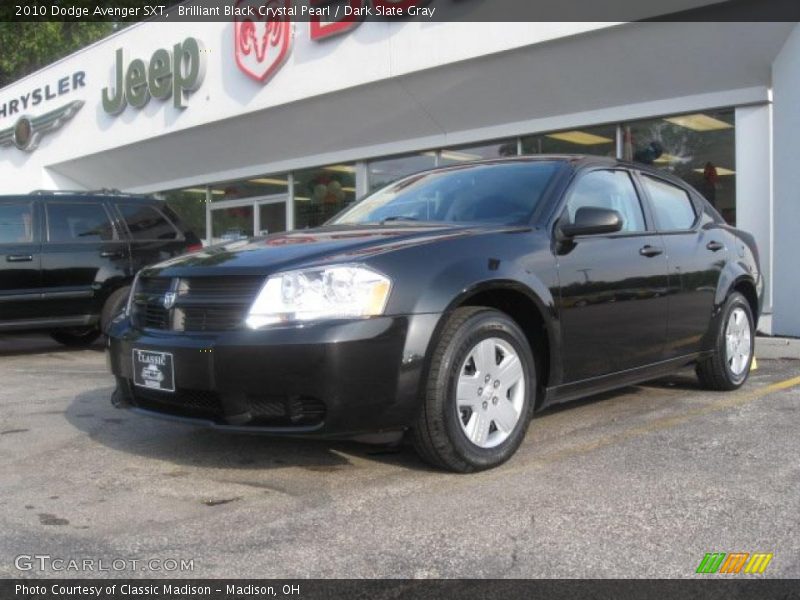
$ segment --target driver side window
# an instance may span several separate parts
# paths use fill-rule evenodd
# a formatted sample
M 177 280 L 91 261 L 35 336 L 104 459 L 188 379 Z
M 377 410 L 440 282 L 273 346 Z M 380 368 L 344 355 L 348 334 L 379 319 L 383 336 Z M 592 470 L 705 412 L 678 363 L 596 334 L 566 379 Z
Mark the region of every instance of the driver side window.
M 642 232 L 646 230 L 644 217 L 640 201 L 630 176 L 627 172 L 620 170 L 599 170 L 583 175 L 572 190 L 566 206 L 565 213 L 570 223 L 574 222 L 576 212 L 582 207 L 592 207 L 615 210 L 621 215 L 623 223 L 621 232 Z

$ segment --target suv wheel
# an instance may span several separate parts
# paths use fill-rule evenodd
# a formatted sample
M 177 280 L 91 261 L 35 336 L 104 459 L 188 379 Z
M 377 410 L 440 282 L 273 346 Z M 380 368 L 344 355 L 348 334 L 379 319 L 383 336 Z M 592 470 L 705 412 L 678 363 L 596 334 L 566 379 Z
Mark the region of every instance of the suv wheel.
M 723 308 L 715 341 L 715 351 L 713 356 L 699 363 L 696 368 L 698 378 L 702 386 L 712 390 L 727 391 L 739 388 L 748 378 L 754 352 L 755 337 L 754 332 L 754 321 L 749 303 L 742 294 L 735 292 L 728 297 Z
M 126 286 L 116 290 L 110 294 L 105 303 L 101 312 L 100 318 L 101 332 L 106 333 L 111 322 L 124 310 L 131 290 L 130 286 Z
M 66 346 L 75 347 L 81 347 L 91 345 L 100 335 L 101 331 L 96 327 L 77 327 L 73 328 L 66 328 L 53 330 L 49 333 L 54 340 Z
M 412 440 L 418 453 L 429 463 L 453 471 L 465 473 L 491 468 L 508 460 L 516 451 L 524 438 L 531 415 L 536 385 L 534 359 L 525 335 L 514 321 L 503 313 L 489 308 L 467 307 L 455 310 L 445 326 L 434 350 L 420 414 L 412 431 Z

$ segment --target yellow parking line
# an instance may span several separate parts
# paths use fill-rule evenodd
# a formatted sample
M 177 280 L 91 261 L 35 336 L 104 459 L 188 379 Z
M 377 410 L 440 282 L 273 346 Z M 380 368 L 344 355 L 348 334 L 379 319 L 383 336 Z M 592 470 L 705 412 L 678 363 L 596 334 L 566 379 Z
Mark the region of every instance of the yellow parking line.
M 480 478 L 491 478 L 502 477 L 508 474 L 525 470 L 533 466 L 541 466 L 606 447 L 612 446 L 646 434 L 670 428 L 684 423 L 696 417 L 743 405 L 773 393 L 800 386 L 800 376 L 767 385 L 744 393 L 726 394 L 722 399 L 694 409 L 687 410 L 679 415 L 663 418 L 616 433 L 604 436 L 589 442 L 544 455 L 535 456 L 530 460 L 525 462 L 517 460 L 515 464 L 479 474 Z M 536 419 L 531 422 L 535 428 Z

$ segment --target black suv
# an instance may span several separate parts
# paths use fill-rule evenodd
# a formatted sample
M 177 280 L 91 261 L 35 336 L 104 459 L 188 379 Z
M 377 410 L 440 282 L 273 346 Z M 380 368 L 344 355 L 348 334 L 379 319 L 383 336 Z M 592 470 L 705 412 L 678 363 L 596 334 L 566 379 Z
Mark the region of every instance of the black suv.
M 111 192 L 52 192 L 38 191 L 26 196 L 0 196 L 0 331 L 46 329 L 57 342 L 69 345 L 83 345 L 93 342 L 116 314 L 123 309 L 135 274 L 141 267 L 202 247 L 199 238 L 182 224 L 179 218 L 164 202 L 151 198 Z

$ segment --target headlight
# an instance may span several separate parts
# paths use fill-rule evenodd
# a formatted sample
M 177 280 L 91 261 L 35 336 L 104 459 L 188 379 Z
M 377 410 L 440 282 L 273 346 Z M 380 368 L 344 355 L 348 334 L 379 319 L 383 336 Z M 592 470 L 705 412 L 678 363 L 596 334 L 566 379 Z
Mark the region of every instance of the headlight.
M 338 266 L 283 272 L 268 278 L 250 309 L 246 321 L 248 328 L 257 329 L 274 324 L 338 318 L 351 318 L 375 316 L 383 313 L 391 287 L 391 280 L 385 276 L 363 266 L 339 265 Z

